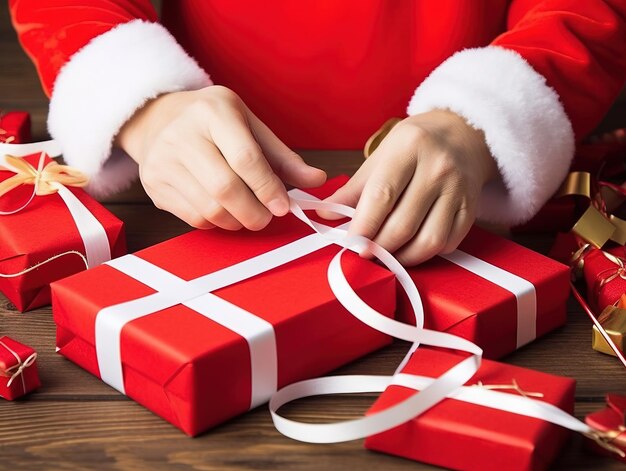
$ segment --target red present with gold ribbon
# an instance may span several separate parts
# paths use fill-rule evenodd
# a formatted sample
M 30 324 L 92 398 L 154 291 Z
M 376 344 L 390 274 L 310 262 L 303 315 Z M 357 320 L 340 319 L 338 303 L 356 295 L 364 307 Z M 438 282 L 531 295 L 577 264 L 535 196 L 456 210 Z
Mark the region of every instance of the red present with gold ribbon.
M 17 144 L 30 142 L 31 138 L 31 122 L 29 113 L 20 111 L 4 112 L 0 111 L 0 143 L 8 143 Z
M 564 324 L 566 320 L 566 301 L 569 295 L 569 271 L 566 266 L 511 241 L 474 227 L 456 251 L 451 254 L 438 256 L 408 271 L 420 292 L 424 306 L 426 328 L 448 332 L 470 340 L 483 348 L 485 358 L 499 358 Z M 397 317 L 404 322 L 411 323 L 414 318 L 405 298 L 400 297 Z
M 595 441 L 589 441 L 587 442 L 593 450 L 600 453 L 620 460 L 626 463 L 626 396 L 615 393 L 609 393 L 606 397 L 607 407 L 599 411 L 588 414 L 585 418 L 585 422 L 590 426 L 603 432 L 608 435 L 606 442 L 615 447 L 623 452 L 621 455 L 610 451 L 605 446 L 601 446 Z
M 341 249 L 290 214 L 273 220 L 264 230 L 258 232 L 210 230 L 197 230 L 52 284 L 54 320 L 57 326 L 57 345 L 60 353 L 189 434 L 194 435 L 265 402 L 278 387 L 325 373 L 389 343 L 389 337 L 364 325 L 343 308 L 331 290 L 327 278 L 328 264 Z M 391 318 L 395 307 L 395 277 L 376 264 L 350 252 L 343 256 L 342 265 L 352 286 L 373 307 Z M 338 179 L 311 193 L 320 198 L 330 195 L 346 179 Z
M 364 445 L 369 449 L 447 468 L 462 470 L 540 470 L 548 468 L 565 444 L 570 432 L 566 429 L 545 421 L 495 408 L 501 401 L 495 400 L 494 408 L 453 398 L 447 398 L 419 416 L 395 428 L 367 438 Z M 572 414 L 574 407 L 575 380 L 487 360 L 483 360 L 479 370 L 467 383 L 464 394 L 472 396 L 472 388 L 488 389 L 504 395 L 525 395 L 532 399 L 554 405 Z M 463 359 L 463 355 L 449 351 L 420 347 L 413 355 L 402 371 L 380 396 L 368 413 L 373 414 L 397 404 L 414 394 L 415 390 L 406 385 L 436 378 Z M 406 374 L 407 381 L 401 381 Z
M 598 249 L 590 249 L 584 256 L 583 274 L 587 288 L 587 299 L 594 311 L 600 312 L 606 307 L 614 304 L 618 302 L 622 294 L 626 293 L 626 269 L 623 258 L 614 255 L 610 252 Z
M 40 382 L 37 370 L 36 360 L 37 356 L 36 352 L 31 348 L 20 343 L 6 336 L 0 337 L 0 397 L 9 400 L 13 400 L 22 396 L 34 390 L 40 386 Z
M 0 155 L 0 232 L 2 236 L 0 247 L 0 290 L 21 312 L 51 303 L 49 283 L 125 253 L 125 240 L 122 222 L 80 188 L 87 181 L 86 177 L 72 168 L 60 164 L 40 153 L 21 158 Z

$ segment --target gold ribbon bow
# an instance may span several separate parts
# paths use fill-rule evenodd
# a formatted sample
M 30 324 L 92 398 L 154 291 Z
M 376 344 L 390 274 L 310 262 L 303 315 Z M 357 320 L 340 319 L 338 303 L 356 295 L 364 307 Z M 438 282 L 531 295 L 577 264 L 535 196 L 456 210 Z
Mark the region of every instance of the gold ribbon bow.
M 610 213 L 607 208 L 624 199 L 624 195 L 619 194 L 610 186 L 605 184 L 596 192 L 592 195 L 592 184 L 590 172 L 571 172 L 567 177 L 555 197 L 574 196 L 581 196 L 587 198 L 591 204 L 572 228 L 572 232 L 597 248 L 601 248 L 605 243 L 611 240 L 621 245 L 626 245 L 626 222 Z
M 602 271 L 599 275 L 600 279 L 599 280 L 598 289 L 600 289 L 612 281 L 618 278 L 618 277 L 626 280 L 626 269 L 623 259 L 612 254 L 604 251 L 601 252 L 605 257 L 616 265 L 616 267 Z
M 0 376 L 8 377 L 7 387 L 10 387 L 13 382 L 16 378 L 21 377 L 24 394 L 26 392 L 26 386 L 23 374 L 24 370 L 34 364 L 37 358 L 37 353 L 35 352 L 29 356 L 26 360 L 22 361 L 18 354 L 2 341 L 0 341 L 0 344 L 7 350 L 17 359 L 17 363 L 13 366 L 5 370 L 0 370 Z
M 10 167 L 5 169 L 16 173 L 16 174 L 0 183 L 0 197 L 12 190 L 22 185 L 26 185 L 30 184 L 35 186 L 37 196 L 49 195 L 58 191 L 58 185 L 81 187 L 86 186 L 88 182 L 88 177 L 77 169 L 66 165 L 61 165 L 53 161 L 44 166 L 43 162 L 44 153 L 40 161 L 39 168 L 36 168 L 27 161 L 22 158 L 6 155 L 5 160 Z

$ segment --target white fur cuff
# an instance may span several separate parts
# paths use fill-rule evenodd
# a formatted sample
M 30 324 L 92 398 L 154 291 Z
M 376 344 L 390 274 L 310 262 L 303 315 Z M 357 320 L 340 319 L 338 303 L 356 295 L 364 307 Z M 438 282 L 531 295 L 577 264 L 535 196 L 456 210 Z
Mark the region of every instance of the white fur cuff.
M 441 64 L 417 89 L 408 107 L 408 114 L 412 115 L 436 109 L 449 109 L 466 119 L 469 124 L 485 133 L 487 144 L 498 165 L 502 179 L 490 183 L 484 188 L 478 208 L 478 217 L 492 222 L 514 225 L 530 219 L 559 187 L 567 172 L 574 153 L 574 135 L 571 124 L 555 91 L 547 85 L 544 77 L 538 73 L 517 52 L 494 46 L 484 48 L 468 49 L 457 53 Z
M 96 195 L 107 195 L 126 188 L 137 176 L 137 166 L 123 151 L 117 150 L 112 153 L 112 141 L 126 121 L 148 100 L 167 92 L 202 88 L 211 84 L 209 77 L 181 47 L 167 30 L 159 24 L 135 20 L 118 26 L 94 39 L 72 56 L 69 62 L 63 66 L 55 82 L 50 104 L 48 123 L 49 132 L 61 145 L 65 161 L 87 173 L 91 179 L 87 190 Z

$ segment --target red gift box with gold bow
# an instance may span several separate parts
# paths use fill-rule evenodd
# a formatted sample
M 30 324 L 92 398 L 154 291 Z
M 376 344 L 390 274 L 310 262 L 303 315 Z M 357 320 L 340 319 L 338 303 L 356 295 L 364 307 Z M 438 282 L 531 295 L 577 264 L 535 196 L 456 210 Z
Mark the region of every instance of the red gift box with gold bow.
M 516 243 L 478 228 L 474 227 L 456 251 L 451 254 L 438 256 L 425 263 L 407 270 L 419 290 L 424 306 L 426 328 L 448 332 L 470 340 L 483 348 L 485 358 L 499 358 L 564 324 L 566 320 L 566 301 L 569 295 L 569 270 L 566 266 Z M 406 299 L 402 294 L 399 301 L 397 317 L 404 322 L 413 324 L 414 318 Z
M 49 283 L 85 269 L 87 265 L 94 266 L 126 252 L 122 222 L 80 188 L 87 180 L 84 175 L 41 154 L 20 158 L 0 155 L 0 232 L 2 236 L 0 247 L 0 291 L 21 311 L 30 310 L 50 303 Z
M 534 418 L 451 398 L 447 398 L 419 416 L 395 428 L 367 438 L 364 445 L 369 449 L 447 468 L 462 470 L 502 470 L 513 471 L 540 470 L 548 468 L 558 454 L 570 434 L 568 430 L 548 422 Z M 574 407 L 575 380 L 493 361 L 483 360 L 479 370 L 465 385 L 490 389 L 506 394 L 525 395 L 554 405 L 572 414 Z M 465 357 L 462 354 L 420 346 L 414 353 L 402 371 L 403 374 L 435 379 Z M 415 393 L 414 389 L 393 383 L 381 394 L 368 413 L 375 413 L 397 404 Z
M 33 349 L 18 342 L 6 336 L 0 337 L 0 397 L 9 400 L 13 400 L 22 396 L 34 390 L 40 386 L 40 382 L 38 374 L 36 362 L 37 354 Z
M 190 435 L 194 435 L 265 402 L 277 388 L 330 371 L 389 343 L 389 337 L 362 324 L 341 305 L 330 288 L 327 277 L 329 263 L 340 249 L 290 214 L 274 220 L 259 232 L 211 230 L 197 230 L 56 282 L 52 286 L 54 320 L 57 326 L 57 345 L 60 353 Z M 393 274 L 349 251 L 342 259 L 342 266 L 351 285 L 373 307 L 391 318 L 395 308 L 395 279 Z M 336 179 L 309 193 L 320 198 L 330 195 L 346 179 Z M 324 222 L 332 227 L 342 221 Z
M 6 143 L 17 144 L 30 142 L 31 138 L 31 122 L 29 113 L 20 111 L 4 112 L 0 111 L 0 143 Z

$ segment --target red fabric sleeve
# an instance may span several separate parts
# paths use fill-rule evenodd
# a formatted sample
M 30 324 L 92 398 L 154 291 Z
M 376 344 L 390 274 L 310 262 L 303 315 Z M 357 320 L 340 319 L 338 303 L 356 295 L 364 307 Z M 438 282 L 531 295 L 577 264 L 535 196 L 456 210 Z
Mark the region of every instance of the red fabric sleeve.
M 538 72 L 546 78 L 549 85 L 556 90 L 572 125 L 578 141 L 596 127 L 619 93 L 626 80 L 626 0 L 513 0 L 508 14 L 508 31 L 496 38 L 491 44 L 516 51 Z
M 121 24 L 137 19 L 156 22 L 157 18 L 156 11 L 149 0 L 91 0 L 87 2 L 82 0 L 10 0 L 9 5 L 12 21 L 22 47 L 34 62 L 45 93 L 50 96 L 56 78 L 62 66 L 79 50 L 94 38 Z

